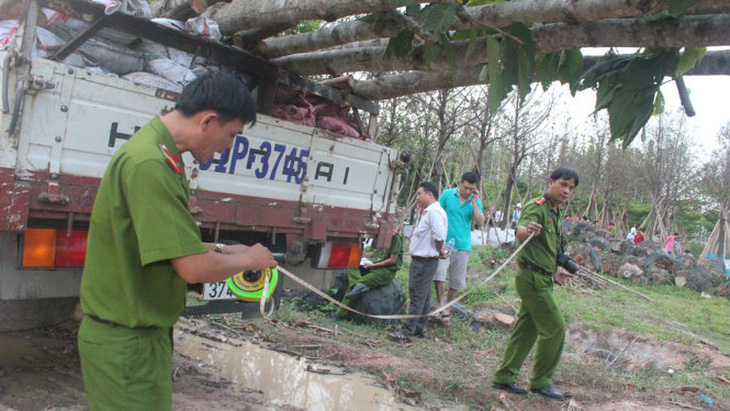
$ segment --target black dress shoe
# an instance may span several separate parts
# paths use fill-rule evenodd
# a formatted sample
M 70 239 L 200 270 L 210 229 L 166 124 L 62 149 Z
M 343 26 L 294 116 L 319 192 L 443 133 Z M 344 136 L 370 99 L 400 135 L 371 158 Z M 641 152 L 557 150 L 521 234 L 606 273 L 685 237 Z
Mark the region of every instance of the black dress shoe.
M 514 382 L 510 383 L 503 383 L 493 382 L 491 387 L 498 389 L 506 391 L 511 393 L 518 394 L 526 394 L 527 390 L 520 387 L 515 383 Z
M 562 392 L 551 385 L 543 388 L 537 389 L 530 389 L 531 392 L 536 393 L 549 398 L 561 400 L 573 397 L 570 392 Z

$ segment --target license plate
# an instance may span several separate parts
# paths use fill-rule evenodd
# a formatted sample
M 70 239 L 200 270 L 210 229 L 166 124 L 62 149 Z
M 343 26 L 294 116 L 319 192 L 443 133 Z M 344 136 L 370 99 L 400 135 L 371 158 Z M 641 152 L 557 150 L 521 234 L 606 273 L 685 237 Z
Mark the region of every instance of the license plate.
M 203 300 L 236 300 L 237 298 L 229 289 L 227 285 L 226 281 L 221 281 L 214 283 L 204 283 L 204 289 Z

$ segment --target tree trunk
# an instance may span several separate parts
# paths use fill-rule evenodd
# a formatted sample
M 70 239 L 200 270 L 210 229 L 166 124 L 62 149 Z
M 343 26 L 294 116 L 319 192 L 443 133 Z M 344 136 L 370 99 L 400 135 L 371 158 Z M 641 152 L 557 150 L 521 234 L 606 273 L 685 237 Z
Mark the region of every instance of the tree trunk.
M 484 83 L 479 81 L 479 76 L 482 66 L 467 66 L 454 71 L 444 70 L 427 72 L 423 71 L 416 71 L 398 74 L 384 75 L 371 80 L 357 81 L 353 89 L 353 93 L 370 100 L 382 100 L 410 94 L 419 93 L 445 88 L 470 86 Z M 698 64 L 696 68 L 689 71 L 687 75 L 730 75 L 730 50 L 709 52 Z M 584 69 L 590 67 L 597 61 L 598 57 L 584 57 Z
M 635 47 L 675 47 L 725 45 L 730 44 L 730 14 L 716 16 L 694 16 L 679 18 L 676 23 L 666 21 L 648 22 L 641 20 L 598 22 L 576 27 L 559 24 L 540 26 L 532 30 L 538 53 L 548 53 L 578 47 L 613 47 L 621 45 Z M 436 70 L 450 68 L 451 62 L 442 54 L 434 61 L 429 63 L 426 59 L 425 46 L 421 45 L 413 48 L 410 53 L 403 57 L 386 59 L 384 55 L 385 47 L 367 47 L 296 54 L 275 59 L 274 62 L 301 75 L 327 74 L 360 71 Z M 471 40 L 456 41 L 451 43 L 457 62 L 460 66 L 471 66 L 487 62 L 486 39 L 480 37 L 467 59 L 467 51 L 470 47 Z
M 272 25 L 278 25 L 284 23 L 298 23 L 304 20 L 317 20 L 334 21 L 340 18 L 353 15 L 389 11 L 399 7 L 397 0 L 340 0 L 336 1 L 328 0 L 234 0 L 229 3 L 219 3 L 209 8 L 203 15 L 217 22 L 223 35 L 230 35 L 242 30 L 247 30 Z M 429 3 L 429 1 L 418 1 L 422 3 Z
M 466 8 L 469 14 L 482 25 L 504 27 L 515 21 L 528 22 L 559 22 L 568 24 L 577 31 L 584 31 L 583 36 L 590 36 L 596 28 L 589 24 L 575 25 L 581 22 L 591 22 L 603 19 L 613 19 L 640 16 L 646 13 L 666 9 L 667 0 L 654 2 L 648 7 L 644 7 L 645 3 L 635 3 L 635 7 L 626 7 L 626 2 L 610 0 L 599 5 L 590 1 L 579 2 L 569 1 L 532 2 L 524 1 L 505 2 Z M 356 20 L 342 23 L 311 32 L 271 39 L 267 41 L 270 58 L 297 53 L 302 53 L 358 41 L 362 41 L 396 36 L 403 28 L 394 21 L 380 21 L 374 24 Z M 730 5 L 721 0 L 714 0 L 700 4 L 710 6 L 710 9 L 697 10 L 702 14 L 730 12 Z M 450 28 L 456 30 L 462 30 L 470 27 L 460 23 Z M 565 12 L 570 9 L 580 9 L 575 13 Z M 525 13 L 525 9 L 530 9 L 532 13 Z M 636 18 L 635 22 L 642 21 Z

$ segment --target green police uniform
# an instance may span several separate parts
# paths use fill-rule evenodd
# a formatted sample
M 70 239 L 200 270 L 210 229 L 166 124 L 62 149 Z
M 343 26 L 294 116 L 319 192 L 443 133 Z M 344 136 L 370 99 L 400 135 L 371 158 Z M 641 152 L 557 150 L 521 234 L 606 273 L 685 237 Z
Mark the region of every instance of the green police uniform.
M 372 262 L 376 263 L 389 258 L 391 254 L 397 254 L 397 260 L 395 264 L 375 268 L 368 270 L 363 274 L 359 268 L 353 268 L 348 270 L 348 280 L 349 286 L 345 294 L 349 293 L 356 284 L 361 283 L 366 284 L 370 289 L 384 286 L 392 282 L 398 269 L 402 266 L 403 252 L 403 238 L 398 232 L 393 232 L 390 247 L 387 249 L 375 249 Z M 337 308 L 337 315 L 342 318 L 347 318 L 349 312 L 343 308 Z M 351 307 L 357 299 L 355 298 L 343 299 L 342 304 L 346 306 Z
M 113 157 L 100 184 L 91 216 L 86 258 L 81 287 L 81 305 L 85 315 L 80 328 L 78 341 L 84 382 L 90 410 L 131 409 L 171 409 L 172 387 L 170 372 L 172 349 L 171 329 L 185 306 L 186 284 L 176 273 L 169 259 L 207 252 L 208 248 L 201 242 L 199 229 L 188 209 L 189 188 L 180 155 L 169 132 L 160 119 L 156 117 L 121 147 Z
M 553 280 L 552 275 L 557 269 L 557 256 L 561 249 L 561 214 L 559 210 L 552 210 L 545 196 L 532 200 L 526 205 L 517 226 L 526 226 L 531 222 L 541 224 L 543 228 L 539 236 L 533 237 L 518 256 L 517 260 L 520 266 L 515 279 L 517 293 L 522 301 L 517 323 L 508 344 L 502 364 L 495 374 L 494 382 L 506 384 L 515 382 L 520 368 L 536 341 L 537 343 L 534 369 L 529 388 L 540 389 L 552 385 L 551 378 L 558 364 L 563 348 L 566 326 L 564 319 L 553 298 Z

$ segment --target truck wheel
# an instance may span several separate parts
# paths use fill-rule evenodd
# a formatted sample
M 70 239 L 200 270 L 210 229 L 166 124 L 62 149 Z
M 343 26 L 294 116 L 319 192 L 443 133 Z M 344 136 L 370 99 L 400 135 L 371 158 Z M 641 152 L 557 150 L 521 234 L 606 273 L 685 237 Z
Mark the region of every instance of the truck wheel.
M 0 316 L 3 320 L 0 323 L 0 332 L 20 331 L 51 326 L 73 319 L 78 303 L 78 297 L 71 297 L 67 298 L 59 298 L 28 300 L 8 300 L 0 301 Z

